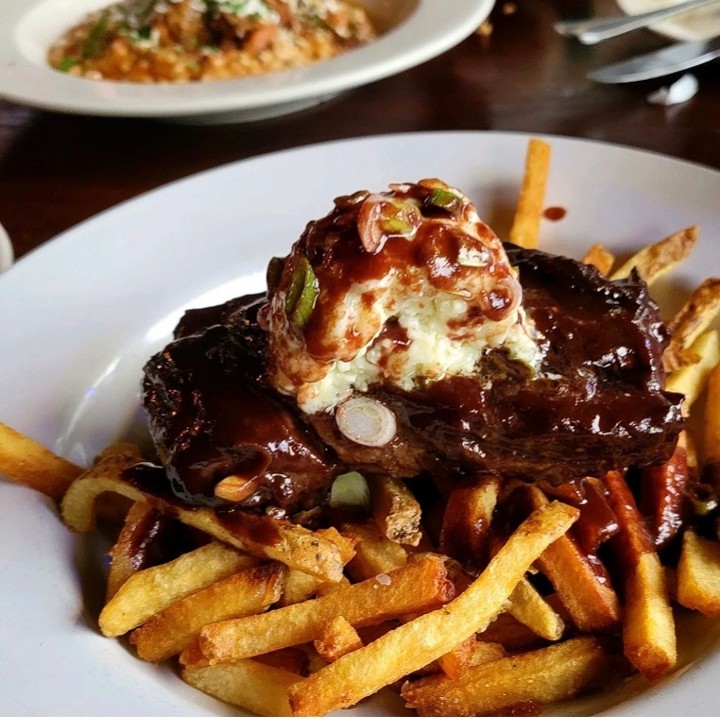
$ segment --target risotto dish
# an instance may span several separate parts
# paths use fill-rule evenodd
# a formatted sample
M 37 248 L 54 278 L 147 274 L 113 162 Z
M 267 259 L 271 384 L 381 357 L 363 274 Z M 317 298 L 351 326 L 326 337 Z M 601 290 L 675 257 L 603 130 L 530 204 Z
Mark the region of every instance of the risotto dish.
M 67 31 L 49 50 L 48 61 L 53 68 L 75 76 L 91 79 L 149 83 L 218 80 L 273 72 L 315 63 L 375 39 L 375 30 L 364 9 L 344 0 L 125 0 L 88 16 L 78 25 Z

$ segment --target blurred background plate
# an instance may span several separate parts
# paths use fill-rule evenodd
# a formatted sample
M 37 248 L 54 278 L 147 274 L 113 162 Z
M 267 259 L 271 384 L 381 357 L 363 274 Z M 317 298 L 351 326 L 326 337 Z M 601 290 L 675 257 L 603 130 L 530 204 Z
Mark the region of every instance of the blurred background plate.
M 720 34 L 720 2 L 717 5 L 683 14 L 650 26 L 652 30 L 671 38 L 683 41 L 700 41 L 709 39 Z M 632 15 L 678 4 L 679 0 L 617 0 L 619 7 L 627 14 Z
M 472 33 L 488 16 L 495 0 L 357 0 L 367 10 L 382 34 L 376 41 L 336 57 L 301 68 L 259 76 L 199 83 L 153 84 L 123 83 L 76 78 L 50 68 L 45 60 L 48 48 L 65 31 L 89 12 L 110 5 L 110 0 L 0 0 L 0 97 L 39 108 L 89 115 L 167 118 L 196 123 L 211 122 L 242 122 L 287 114 L 321 102 L 336 94 L 405 70 L 443 53 Z

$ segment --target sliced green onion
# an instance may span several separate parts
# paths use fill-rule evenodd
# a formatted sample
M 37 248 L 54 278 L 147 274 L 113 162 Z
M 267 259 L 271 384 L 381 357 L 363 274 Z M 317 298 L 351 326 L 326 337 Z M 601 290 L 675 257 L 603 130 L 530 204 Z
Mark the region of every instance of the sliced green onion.
M 306 325 L 313 311 L 319 291 L 317 279 L 307 258 L 302 257 L 292 276 L 290 286 L 286 294 L 286 311 L 291 321 L 300 329 Z
M 349 507 L 356 507 L 364 509 L 369 509 L 371 500 L 370 490 L 367 482 L 363 475 L 357 472 L 353 471 L 336 477 L 332 485 L 330 493 L 329 503 L 332 508 Z
M 354 396 L 345 401 L 337 407 L 335 414 L 336 425 L 341 433 L 348 439 L 358 444 L 371 447 L 381 447 L 387 445 L 395 437 L 397 430 L 396 418 L 393 412 L 381 402 L 365 396 Z
M 429 204 L 446 209 L 451 207 L 458 202 L 460 198 L 455 194 L 443 188 L 435 187 L 428 199 Z
M 399 215 L 384 218 L 381 223 L 383 231 L 390 234 L 396 234 L 407 235 L 411 234 L 413 230 L 413 226 Z
M 67 72 L 71 69 L 78 64 L 79 60 L 77 58 L 70 56 L 64 56 L 58 64 L 56 69 L 62 72 Z

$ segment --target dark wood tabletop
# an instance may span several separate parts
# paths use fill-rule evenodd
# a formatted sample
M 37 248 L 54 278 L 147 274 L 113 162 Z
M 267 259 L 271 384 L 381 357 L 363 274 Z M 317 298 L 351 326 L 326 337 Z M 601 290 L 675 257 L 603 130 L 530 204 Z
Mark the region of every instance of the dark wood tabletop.
M 551 26 L 555 20 L 619 13 L 613 0 L 499 0 L 490 18 L 492 32 L 474 34 L 450 51 L 411 70 L 343 94 L 319 106 L 289 116 L 246 124 L 206 126 L 186 126 L 151 120 L 76 116 L 32 109 L 0 100 L 0 220 L 13 240 L 18 258 L 80 221 L 150 189 L 201 170 L 275 150 L 329 140 L 387 133 L 436 130 L 495 130 L 543 133 L 588 138 L 651 150 L 720 169 L 720 62 L 695 69 L 700 91 L 686 103 L 667 107 L 649 104 L 646 96 L 675 77 L 622 85 L 598 85 L 585 78 L 589 69 L 667 45 L 671 41 L 644 29 L 590 48 L 557 35 Z

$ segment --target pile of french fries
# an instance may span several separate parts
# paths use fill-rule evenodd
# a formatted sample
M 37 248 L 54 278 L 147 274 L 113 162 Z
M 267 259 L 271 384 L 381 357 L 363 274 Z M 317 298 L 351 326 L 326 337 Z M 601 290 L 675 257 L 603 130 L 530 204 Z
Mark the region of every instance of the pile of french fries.
M 672 457 L 666 464 L 633 472 L 624 468 L 582 481 L 582 494 L 568 488 L 504 481 L 493 475 L 459 483 L 426 516 L 406 483 L 388 477 L 371 479 L 372 512 L 316 532 L 269 516 L 247 515 L 248 531 L 236 532 L 207 508 L 179 508 L 125 480 L 126 470 L 142 460 L 133 446 L 115 444 L 85 471 L 5 425 L 0 425 L 0 472 L 57 500 L 63 521 L 72 531 L 90 532 L 98 519 L 118 525 L 117 539 L 110 552 L 106 602 L 98 619 L 100 632 L 109 637 L 127 636 L 141 660 L 173 663 L 184 681 L 206 693 L 260 715 L 317 716 L 354 705 L 388 686 L 422 716 L 535 715 L 549 704 L 603 688 L 637 671 L 651 681 L 668 674 L 677 663 L 675 606 L 720 615 L 720 545 L 716 509 L 720 486 L 720 340 L 712 325 L 720 312 L 720 279 L 703 281 L 668 324 L 673 336 L 664 358 L 670 390 L 685 394 L 683 410 L 690 420 Z M 634 267 L 649 285 L 688 255 L 698 238 L 693 226 L 647 247 L 621 264 L 602 246 L 591 247 L 584 260 L 612 279 L 626 278 Z M 532 139 L 511 239 L 521 246 L 536 247 L 550 157 L 549 145 Z M 157 556 L 157 538 L 170 525 L 187 527 L 195 547 L 177 556 Z

